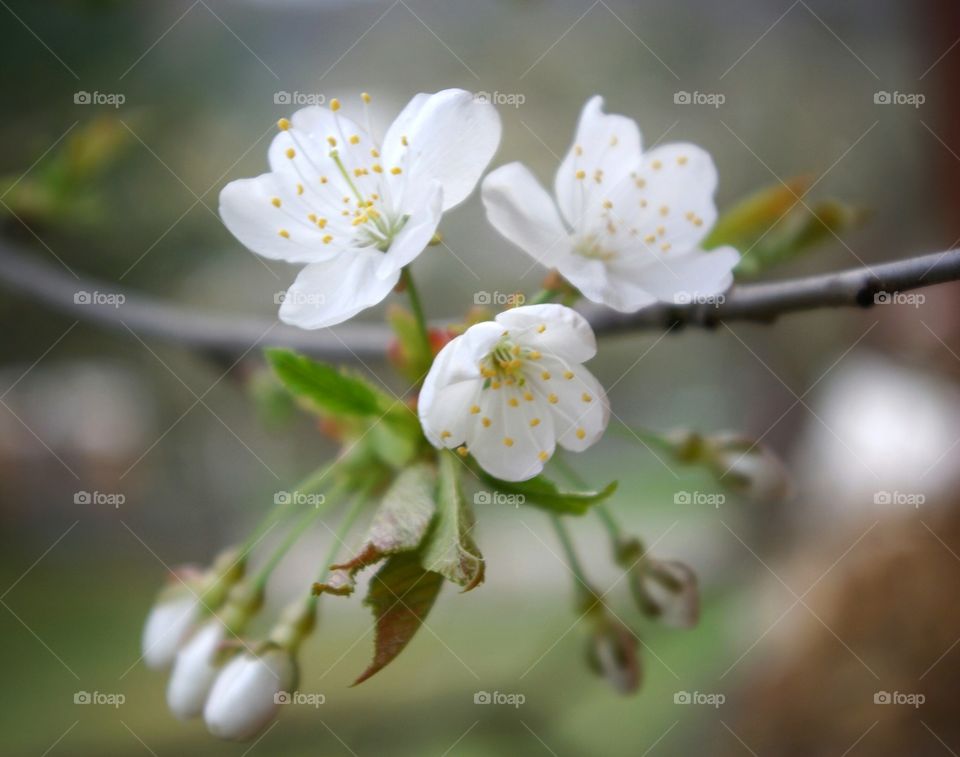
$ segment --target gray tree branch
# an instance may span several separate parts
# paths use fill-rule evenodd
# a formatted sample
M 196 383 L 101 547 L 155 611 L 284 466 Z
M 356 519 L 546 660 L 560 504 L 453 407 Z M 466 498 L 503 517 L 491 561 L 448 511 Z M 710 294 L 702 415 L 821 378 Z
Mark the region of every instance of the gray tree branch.
M 78 279 L 5 241 L 0 241 L 0 283 L 13 292 L 73 317 L 129 336 L 130 329 L 138 335 L 230 356 L 241 355 L 256 344 L 291 347 L 308 354 L 334 360 L 374 359 L 382 356 L 390 335 L 387 328 L 379 324 L 354 323 L 318 331 L 303 331 L 268 319 L 213 313 L 168 302 L 88 277 Z M 897 293 L 960 279 L 960 249 L 845 271 L 767 283 L 735 285 L 720 303 L 659 304 L 626 316 L 593 307 L 587 314 L 599 335 L 685 325 L 709 328 L 726 321 L 749 321 L 769 323 L 786 314 L 823 308 L 872 307 L 876 293 Z M 78 292 L 123 294 L 122 306 L 75 302 Z

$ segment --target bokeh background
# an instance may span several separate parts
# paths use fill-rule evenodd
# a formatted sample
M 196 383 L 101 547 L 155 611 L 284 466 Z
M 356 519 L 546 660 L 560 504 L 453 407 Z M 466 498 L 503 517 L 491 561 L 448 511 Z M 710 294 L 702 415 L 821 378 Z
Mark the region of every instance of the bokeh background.
M 246 754 L 465 755 L 813 754 L 938 755 L 960 751 L 955 685 L 960 669 L 960 505 L 956 493 L 960 429 L 960 310 L 953 285 L 925 290 L 923 303 L 794 315 L 772 326 L 734 324 L 711 332 L 643 333 L 604 340 L 594 366 L 623 422 L 658 429 L 736 430 L 760 439 L 785 461 L 795 484 L 787 501 L 752 503 L 730 495 L 720 507 L 674 503 L 677 491 L 721 492 L 709 476 L 664 462 L 620 432 L 575 461 L 590 482 L 622 481 L 612 509 L 661 556 L 685 560 L 700 573 L 705 610 L 698 629 L 672 633 L 641 622 L 613 568 L 601 525 L 589 516 L 572 524 L 592 578 L 643 637 L 644 686 L 635 697 L 620 698 L 583 664 L 586 623 L 575 623 L 570 580 L 545 516 L 534 510 L 492 506 L 477 513 L 488 581 L 471 595 L 445 590 L 423 630 L 396 663 L 359 688 L 348 688 L 370 655 L 369 615 L 358 600 L 324 600 L 320 627 L 306 647 L 301 690 L 325 694 L 322 707 L 286 706 L 278 725 L 253 746 L 218 743 L 197 723 L 178 723 L 164 707 L 165 677 L 138 663 L 140 626 L 169 565 L 209 561 L 219 549 L 242 538 L 274 497 L 334 452 L 307 417 L 285 410 L 270 388 L 257 347 L 239 364 L 132 333 L 107 333 L 75 313 L 55 313 L 14 286 L 2 289 L 0 355 L 0 658 L 3 672 L 0 744 L 8 755 Z M 720 208 L 757 189 L 803 173 L 820 179 L 811 197 L 836 197 L 870 213 L 863 227 L 764 274 L 770 278 L 833 270 L 951 248 L 960 241 L 960 125 L 956 97 L 960 59 L 960 13 L 951 1 L 732 0 L 465 1 L 177 0 L 162 3 L 5 0 L 0 8 L 2 239 L 60 275 L 92 276 L 171 301 L 229 314 L 275 318 L 274 294 L 292 280 L 294 269 L 255 258 L 230 237 L 216 216 L 217 192 L 228 180 L 262 173 L 273 124 L 291 108 L 274 102 L 279 91 L 340 98 L 350 107 L 367 90 L 384 122 L 414 94 L 455 86 L 524 100 L 500 106 L 505 135 L 495 163 L 522 159 L 547 183 L 568 146 L 579 109 L 594 92 L 640 123 L 646 143 L 688 139 L 712 151 L 720 172 Z M 460 316 L 479 291 L 535 291 L 544 273 L 495 235 L 475 197 L 443 219 L 448 249 L 431 248 L 414 265 L 431 317 Z M 327 547 L 320 528 L 283 564 L 271 587 L 271 607 L 300 592 Z M 524 694 L 522 707 L 473 704 L 477 690 Z M 121 708 L 73 704 L 78 691 L 124 694 Z M 75 503 L 78 490 L 123 494 L 123 505 Z M 678 691 L 723 695 L 722 706 L 675 704 Z M 721 107 L 674 102 L 682 91 L 724 95 Z M 875 703 L 879 692 L 925 695 L 922 706 Z M 921 106 L 876 104 L 883 91 L 925 96 Z M 120 106 L 75 103 L 81 91 L 124 96 Z M 922 496 L 923 504 L 876 503 L 878 491 Z M 402 392 L 384 363 L 366 365 Z

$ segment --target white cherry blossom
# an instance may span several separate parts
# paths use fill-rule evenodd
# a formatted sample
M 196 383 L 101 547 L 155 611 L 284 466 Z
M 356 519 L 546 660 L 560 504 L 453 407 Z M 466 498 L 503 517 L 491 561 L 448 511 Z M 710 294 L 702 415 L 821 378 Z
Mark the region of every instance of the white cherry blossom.
M 341 114 L 339 100 L 331 100 L 330 107 L 310 106 L 279 122 L 280 130 L 268 150 L 270 173 L 229 183 L 220 194 L 220 214 L 227 228 L 248 248 L 263 257 L 305 265 L 286 294 L 280 309 L 281 320 L 308 330 L 335 325 L 382 301 L 397 284 L 403 267 L 417 258 L 433 237 L 443 212 L 462 202 L 473 189 L 500 143 L 501 123 L 494 107 L 463 90 L 449 89 L 431 95 L 417 94 L 378 141 L 366 115 L 364 127 Z M 370 98 L 363 93 L 364 111 Z
M 602 113 L 603 98 L 595 95 L 583 108 L 573 145 L 559 167 L 555 181 L 556 203 L 522 163 L 510 163 L 490 173 L 482 184 L 482 196 L 490 222 L 504 236 L 542 264 L 557 270 L 589 299 L 623 312 L 632 312 L 658 301 L 684 303 L 712 297 L 728 288 L 733 281 L 731 272 L 741 256 L 730 246 L 705 252 L 700 246 L 718 216 L 713 198 L 718 176 L 710 154 L 695 145 L 683 143 L 665 144 L 644 153 L 637 124 L 625 116 Z
M 571 309 L 554 303 L 514 308 L 498 315 L 494 321 L 476 324 L 441 349 L 425 381 L 419 399 L 419 416 L 426 436 L 435 447 L 457 449 L 461 455 L 471 454 L 483 469 L 495 477 L 510 481 L 526 480 L 540 473 L 558 445 L 579 452 L 595 443 L 606 428 L 610 410 L 603 387 L 582 364 L 596 354 L 596 340 L 587 320 Z

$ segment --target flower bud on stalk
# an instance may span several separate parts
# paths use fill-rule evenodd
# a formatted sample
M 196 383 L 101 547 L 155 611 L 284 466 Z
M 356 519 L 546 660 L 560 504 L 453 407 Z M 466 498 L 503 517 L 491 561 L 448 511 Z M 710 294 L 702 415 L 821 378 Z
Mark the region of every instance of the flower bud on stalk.
M 174 572 L 167 587 L 162 590 L 147 617 L 142 636 L 142 654 L 147 666 L 156 669 L 167 667 L 173 662 L 179 649 L 206 608 L 214 609 L 222 603 L 230 587 L 243 576 L 243 560 L 237 558 L 236 550 L 228 550 L 221 554 L 206 573 L 201 573 L 195 566 L 187 566 Z
M 225 643 L 229 637 L 240 633 L 262 604 L 262 591 L 246 583 L 240 583 L 231 588 L 226 605 L 217 617 L 210 618 L 194 632 L 177 654 L 167 688 L 167 703 L 174 715 L 183 720 L 201 715 L 208 694 L 218 674 L 224 653 L 232 654 Z
M 696 574 L 690 567 L 680 561 L 655 559 L 645 554 L 641 543 L 636 538 L 622 538 L 616 546 L 615 557 L 617 564 L 628 571 L 628 580 L 631 592 L 640 610 L 649 617 L 657 620 L 667 626 L 678 628 L 690 628 L 695 626 L 699 619 L 699 592 Z
M 314 614 L 311 602 L 299 602 L 288 607 L 266 641 L 252 654 L 238 655 L 228 662 L 216 678 L 204 709 L 204 718 L 209 731 L 217 737 L 233 740 L 247 740 L 257 735 L 273 720 L 282 701 L 282 694 L 295 688 L 299 673 L 295 655 L 301 641 L 313 630 Z
M 641 662 L 637 652 L 639 642 L 635 634 L 621 622 L 610 615 L 602 604 L 597 604 L 588 612 L 592 621 L 591 633 L 587 641 L 586 654 L 587 662 L 592 671 L 607 680 L 617 692 L 624 695 L 638 691 L 642 678 Z

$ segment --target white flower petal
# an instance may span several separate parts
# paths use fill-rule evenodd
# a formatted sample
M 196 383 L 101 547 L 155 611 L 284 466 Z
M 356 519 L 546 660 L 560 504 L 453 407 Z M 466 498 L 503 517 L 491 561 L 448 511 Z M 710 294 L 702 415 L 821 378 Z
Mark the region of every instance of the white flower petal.
M 681 304 L 717 295 L 729 288 L 733 281 L 732 271 L 741 258 L 737 249 L 727 246 L 708 251 L 692 250 L 680 256 L 666 256 L 657 262 L 636 270 L 619 266 L 614 273 L 644 289 L 662 301 Z
M 219 212 L 226 227 L 248 249 L 266 258 L 296 263 L 307 263 L 328 260 L 336 255 L 337 247 L 323 240 L 331 231 L 321 229 L 308 219 L 309 210 L 296 195 L 294 186 L 288 187 L 277 173 L 267 173 L 251 179 L 236 180 L 226 185 L 221 192 Z
M 526 167 L 520 163 L 515 162 L 500 167 L 486 176 L 482 184 L 481 193 L 488 220 L 501 234 L 543 265 L 554 268 L 562 254 L 570 251 L 569 234 L 562 221 L 553 200 Z
M 578 363 L 591 359 L 596 353 L 596 339 L 587 319 L 570 308 L 556 304 L 541 304 L 514 308 L 499 314 L 495 320 L 526 346 Z
M 596 96 L 587 101 L 582 111 L 573 144 L 559 167 L 555 180 L 555 191 L 560 208 L 568 224 L 575 229 L 580 226 L 590 199 L 593 195 L 619 185 L 641 160 L 641 139 L 638 127 L 633 120 L 621 115 L 603 113 L 603 97 Z M 583 178 L 577 179 L 577 171 L 583 171 Z
M 377 269 L 377 275 L 381 277 L 391 276 L 415 259 L 427 247 L 435 232 L 442 216 L 443 189 L 439 183 L 433 183 L 429 192 L 421 196 L 418 206 L 411 209 L 409 218 L 401 230 L 394 238 Z
M 455 448 L 463 444 L 468 438 L 468 433 L 473 421 L 470 410 L 477 402 L 482 389 L 483 379 L 477 378 L 446 385 L 439 390 L 435 401 L 427 403 L 427 410 L 423 410 L 423 405 L 421 401 L 421 420 L 424 432 L 430 443 L 437 447 Z
M 286 323 L 306 329 L 314 329 L 332 326 L 347 320 L 363 310 L 377 304 L 387 297 L 399 280 L 399 270 L 385 277 L 377 276 L 377 270 L 383 259 L 383 253 L 366 249 L 344 250 L 332 260 L 310 264 L 301 270 L 292 286 L 288 290 L 280 309 L 280 319 Z
M 418 95 L 389 129 L 383 143 L 384 167 L 406 166 L 408 185 L 435 179 L 443 185 L 443 209 L 448 210 L 461 202 L 470 194 L 499 145 L 501 130 L 500 118 L 494 106 L 477 100 L 466 90 L 450 89 L 427 96 Z
M 542 361 L 542 373 L 533 375 L 530 382 L 536 394 L 548 404 L 553 416 L 555 434 L 560 446 L 572 451 L 582 451 L 598 441 L 605 430 L 609 420 L 609 403 L 604 390 L 595 377 L 583 366 L 545 357 Z
M 523 391 L 515 386 L 502 385 L 499 389 L 488 388 L 484 390 L 481 405 L 482 411 L 478 418 L 490 418 L 490 426 L 477 425 L 467 448 L 483 469 L 495 477 L 508 481 L 523 481 L 539 474 L 554 450 L 554 440 L 551 426 L 543 423 L 544 418 L 549 419 L 549 411 L 533 413 L 527 409 L 528 401 L 523 398 Z M 531 429 L 530 422 L 535 416 L 541 423 L 536 427 Z M 514 399 L 516 407 L 509 403 Z M 533 403 L 540 405 L 535 398 Z

